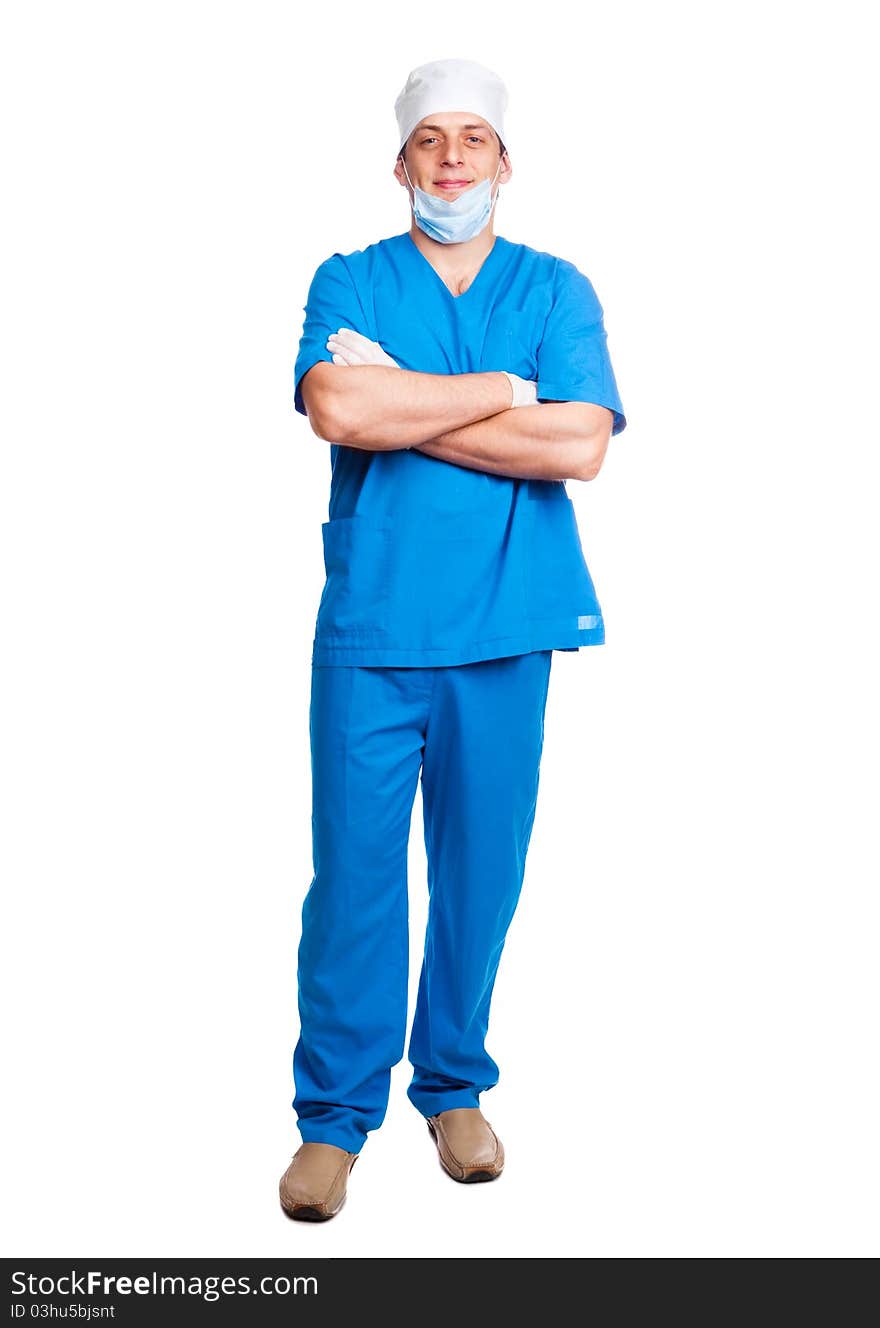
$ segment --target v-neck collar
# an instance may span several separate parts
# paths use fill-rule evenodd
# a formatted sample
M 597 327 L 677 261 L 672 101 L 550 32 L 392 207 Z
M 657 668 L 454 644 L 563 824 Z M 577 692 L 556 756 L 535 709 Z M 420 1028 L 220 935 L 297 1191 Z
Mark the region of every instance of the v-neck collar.
M 416 244 L 410 231 L 406 231 L 403 236 L 404 242 L 413 252 L 417 260 L 424 264 L 449 299 L 457 305 L 459 301 L 467 299 L 488 267 L 496 261 L 503 238 L 496 234 L 493 245 L 467 289 L 458 295 L 454 295 L 438 272 Z

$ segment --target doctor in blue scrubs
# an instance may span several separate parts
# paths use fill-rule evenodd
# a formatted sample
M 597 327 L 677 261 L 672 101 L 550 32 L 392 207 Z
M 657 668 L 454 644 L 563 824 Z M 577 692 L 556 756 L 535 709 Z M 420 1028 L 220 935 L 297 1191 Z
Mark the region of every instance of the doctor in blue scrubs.
M 608 350 L 602 307 L 589 279 L 573 263 L 493 233 L 499 189 L 513 177 L 503 124 L 508 92 L 495 73 L 471 61 L 447 58 L 413 69 L 395 103 L 400 147 L 394 173 L 412 208 L 409 230 L 347 254 L 335 252 L 318 266 L 310 285 L 295 372 L 295 407 L 330 446 L 332 477 L 322 546 L 326 573 L 313 642 L 310 723 L 314 875 L 304 900 L 298 962 L 300 1033 L 293 1058 L 295 1112 L 302 1141 L 280 1182 L 281 1205 L 291 1217 L 316 1221 L 333 1217 L 345 1201 L 349 1174 L 367 1138 L 385 1117 L 392 1068 L 407 1054 L 412 1067 L 408 1098 L 425 1119 L 443 1171 L 460 1183 L 496 1179 L 505 1165 L 502 1143 L 480 1108 L 481 1096 L 499 1080 L 499 1068 L 485 1046 L 492 993 L 505 938 L 520 895 L 536 804 L 552 652 L 603 644 L 605 625 L 564 481 L 596 477 L 611 437 L 626 425 Z M 421 781 L 430 907 L 417 998 L 407 1049 L 408 927 L 407 862 L 412 806 Z

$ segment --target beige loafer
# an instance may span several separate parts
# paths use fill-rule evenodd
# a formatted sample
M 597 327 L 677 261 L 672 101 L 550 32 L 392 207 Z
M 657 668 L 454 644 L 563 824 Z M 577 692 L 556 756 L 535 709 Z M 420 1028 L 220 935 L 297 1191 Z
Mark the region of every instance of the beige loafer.
M 346 1198 L 348 1177 L 359 1155 L 336 1146 L 317 1142 L 305 1142 L 300 1146 L 280 1181 L 279 1190 L 281 1206 L 288 1215 L 295 1219 L 311 1221 L 325 1221 L 335 1216 L 341 1210 Z
M 504 1166 L 504 1151 L 500 1140 L 478 1108 L 456 1108 L 445 1111 L 427 1119 L 428 1127 L 437 1147 L 441 1167 L 456 1181 L 467 1183 L 493 1180 L 501 1174 Z

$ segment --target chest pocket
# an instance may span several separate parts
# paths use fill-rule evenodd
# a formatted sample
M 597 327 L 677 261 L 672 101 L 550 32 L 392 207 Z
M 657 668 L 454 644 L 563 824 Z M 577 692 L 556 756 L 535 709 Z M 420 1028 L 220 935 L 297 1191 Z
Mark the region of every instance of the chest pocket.
M 482 361 L 482 371 L 493 371 L 504 370 L 530 380 L 537 378 L 537 367 L 534 311 L 525 309 L 516 309 L 492 314 L 485 338 Z

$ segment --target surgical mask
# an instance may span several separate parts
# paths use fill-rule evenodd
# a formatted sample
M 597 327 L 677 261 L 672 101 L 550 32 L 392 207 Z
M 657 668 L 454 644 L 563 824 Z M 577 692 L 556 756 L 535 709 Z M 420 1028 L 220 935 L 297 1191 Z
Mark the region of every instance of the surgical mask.
M 416 223 L 428 236 L 444 244 L 464 242 L 473 238 L 483 230 L 497 201 L 499 190 L 491 198 L 491 184 L 495 183 L 502 166 L 501 159 L 492 183 L 487 179 L 464 191 L 457 198 L 450 200 L 436 197 L 412 185 L 404 160 L 403 165 L 407 180 L 414 193 L 412 208 Z

